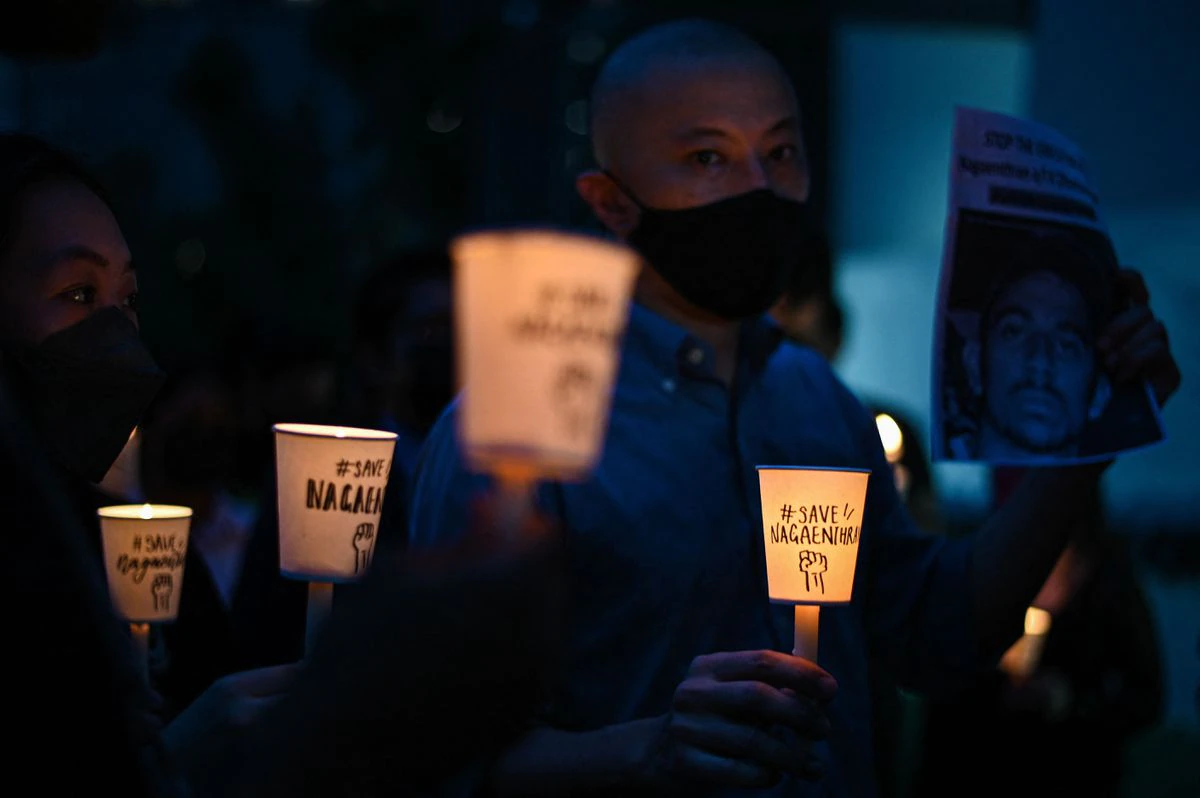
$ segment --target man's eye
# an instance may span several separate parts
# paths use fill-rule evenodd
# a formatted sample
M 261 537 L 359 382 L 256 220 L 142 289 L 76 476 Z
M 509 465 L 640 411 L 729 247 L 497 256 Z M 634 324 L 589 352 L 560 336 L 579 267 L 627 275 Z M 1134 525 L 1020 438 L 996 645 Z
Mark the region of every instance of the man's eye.
M 1018 339 L 1022 336 L 1023 330 L 1022 325 L 1015 321 L 1004 321 L 999 325 L 998 334 L 1001 340 L 1010 342 Z
M 1057 340 L 1057 349 L 1060 355 L 1071 358 L 1077 358 L 1083 355 L 1085 348 L 1083 341 L 1079 337 L 1072 335 L 1061 335 Z
M 770 157 L 776 161 L 786 161 L 793 160 L 797 157 L 799 150 L 795 145 L 788 144 L 786 145 L 781 145 L 771 150 Z
M 701 166 L 710 166 L 718 164 L 721 160 L 721 154 L 714 150 L 702 150 L 690 154 L 689 158 L 695 163 Z

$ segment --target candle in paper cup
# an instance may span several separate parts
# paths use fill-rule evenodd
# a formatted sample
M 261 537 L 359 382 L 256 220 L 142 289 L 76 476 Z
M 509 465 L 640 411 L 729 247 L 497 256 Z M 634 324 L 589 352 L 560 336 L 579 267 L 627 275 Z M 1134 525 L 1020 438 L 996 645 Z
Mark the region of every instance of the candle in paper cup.
M 849 469 L 759 466 L 759 475 L 769 594 L 772 602 L 831 604 L 847 603 L 851 599 L 869 470 Z
M 796 605 L 795 626 L 795 654 L 816 661 L 819 609 L 820 605 L 848 603 L 851 599 L 870 470 L 779 466 L 758 466 L 769 598 L 772 602 Z
M 385 491 L 391 471 L 397 434 L 391 432 L 348 427 L 302 424 L 274 424 L 275 437 L 281 573 L 287 577 L 304 581 L 336 583 L 356 581 L 366 573 L 374 553 Z
M 108 586 L 117 615 L 132 623 L 168 622 L 175 620 L 178 614 L 192 510 L 185 506 L 142 504 L 109 506 L 98 509 Z
M 496 475 L 503 482 L 528 483 L 541 478 L 576 480 L 585 478 L 598 460 L 606 433 L 621 338 L 626 327 L 633 283 L 640 259 L 629 247 L 589 235 L 535 229 L 478 231 L 458 237 L 450 246 L 455 270 L 455 319 L 459 345 L 460 437 L 468 464 L 475 470 Z

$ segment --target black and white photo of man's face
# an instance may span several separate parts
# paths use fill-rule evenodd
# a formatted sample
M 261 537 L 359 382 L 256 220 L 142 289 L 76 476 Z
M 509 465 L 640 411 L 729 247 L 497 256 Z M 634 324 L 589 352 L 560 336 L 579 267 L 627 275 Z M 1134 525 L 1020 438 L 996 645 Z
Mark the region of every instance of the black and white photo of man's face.
M 1078 288 L 1051 271 L 1032 271 L 1001 290 L 981 324 L 979 342 L 969 345 L 963 355 L 971 383 L 980 398 L 981 414 L 976 456 L 987 459 L 1070 456 L 1077 453 L 1080 436 L 1090 417 L 1098 416 L 1108 398 L 1108 384 L 1098 367 L 1087 303 Z

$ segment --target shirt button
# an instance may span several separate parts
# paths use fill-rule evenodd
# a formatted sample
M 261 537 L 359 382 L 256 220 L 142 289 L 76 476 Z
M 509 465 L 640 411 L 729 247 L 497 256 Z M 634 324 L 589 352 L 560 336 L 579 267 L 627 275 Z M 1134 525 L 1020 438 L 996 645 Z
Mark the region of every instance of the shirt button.
M 686 355 L 688 362 L 695 366 L 699 366 L 704 360 L 704 352 L 698 348 L 692 348 Z
M 661 383 L 663 390 L 669 393 L 674 393 L 676 386 L 676 384 L 674 380 L 670 378 L 665 378 Z

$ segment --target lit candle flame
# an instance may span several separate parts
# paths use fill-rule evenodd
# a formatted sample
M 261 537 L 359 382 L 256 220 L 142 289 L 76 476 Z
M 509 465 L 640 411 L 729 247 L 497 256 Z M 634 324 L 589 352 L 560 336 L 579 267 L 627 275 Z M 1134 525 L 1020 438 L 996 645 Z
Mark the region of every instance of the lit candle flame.
M 1050 613 L 1043 609 L 1031 606 L 1027 610 L 1025 618 L 1025 635 L 1045 635 L 1049 630 L 1051 623 L 1051 618 Z
M 151 504 L 147 503 L 143 505 L 140 511 L 140 515 L 142 519 L 150 520 L 154 517 L 153 509 Z
M 337 429 L 334 434 L 338 438 L 345 438 L 347 433 L 342 429 Z
M 893 464 L 899 461 L 903 455 L 904 447 L 903 434 L 897 422 L 889 415 L 885 413 L 879 413 L 875 419 L 878 432 L 889 463 Z

